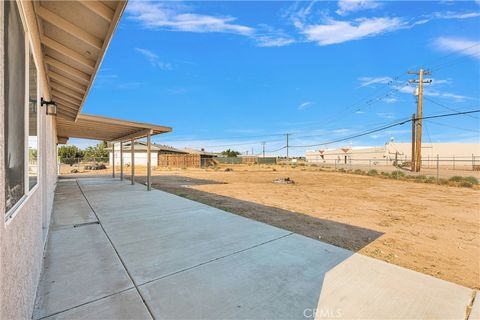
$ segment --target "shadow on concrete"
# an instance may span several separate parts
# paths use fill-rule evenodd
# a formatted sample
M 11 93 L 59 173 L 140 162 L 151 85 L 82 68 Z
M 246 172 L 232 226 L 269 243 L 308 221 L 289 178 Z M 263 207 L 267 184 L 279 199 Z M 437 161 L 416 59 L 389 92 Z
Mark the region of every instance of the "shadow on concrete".
M 260 204 L 202 191 L 191 188 L 189 186 L 208 184 L 224 184 L 224 183 L 211 180 L 197 179 L 174 175 L 170 176 L 156 176 L 152 177 L 152 186 L 157 189 L 164 191 L 230 212 L 245 217 L 274 226 L 353 251 L 358 251 L 384 234 L 378 231 L 310 216 L 304 213 L 290 211 L 275 207 Z M 138 182 L 143 182 L 142 177 L 138 177 Z

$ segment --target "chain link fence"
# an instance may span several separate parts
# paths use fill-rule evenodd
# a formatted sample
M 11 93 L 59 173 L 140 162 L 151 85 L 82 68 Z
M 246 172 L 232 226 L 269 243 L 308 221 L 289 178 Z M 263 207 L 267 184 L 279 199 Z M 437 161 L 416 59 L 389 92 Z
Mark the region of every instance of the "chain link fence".
M 459 156 L 445 157 L 435 156 L 422 158 L 421 168 L 420 172 L 411 172 L 411 160 L 404 157 L 393 159 L 386 158 L 382 159 L 376 158 L 368 158 L 356 159 L 350 156 L 334 159 L 322 159 L 319 157 L 316 159 L 310 159 L 304 164 L 312 166 L 317 166 L 339 170 L 362 170 L 364 171 L 375 170 L 379 172 L 392 172 L 399 171 L 411 175 L 428 175 L 443 178 L 447 178 L 453 176 L 473 176 L 480 177 L 480 156 L 473 155 L 471 156 Z

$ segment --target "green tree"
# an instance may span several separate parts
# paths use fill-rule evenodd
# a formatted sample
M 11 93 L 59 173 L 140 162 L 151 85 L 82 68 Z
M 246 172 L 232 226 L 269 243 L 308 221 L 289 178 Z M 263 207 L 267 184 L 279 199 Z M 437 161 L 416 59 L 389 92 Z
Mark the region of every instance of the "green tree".
M 63 145 L 58 148 L 58 154 L 61 163 L 67 164 L 71 165 L 75 163 L 80 159 L 80 161 L 83 157 L 83 151 L 76 146 L 72 145 Z
M 110 156 L 109 155 L 109 150 L 107 150 L 107 143 L 108 142 L 104 141 L 100 143 L 99 143 L 95 146 L 91 146 L 87 147 L 84 151 L 84 159 L 88 161 L 97 160 L 98 162 L 99 158 L 104 158 L 100 160 L 104 160 Z
M 229 149 L 226 150 L 221 153 L 221 154 L 227 157 L 236 157 L 241 154 L 240 152 Z

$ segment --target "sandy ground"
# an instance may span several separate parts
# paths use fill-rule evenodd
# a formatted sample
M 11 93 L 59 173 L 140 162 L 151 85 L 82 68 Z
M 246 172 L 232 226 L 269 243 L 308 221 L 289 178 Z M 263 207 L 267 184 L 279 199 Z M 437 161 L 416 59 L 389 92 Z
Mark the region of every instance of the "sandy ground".
M 401 181 L 342 173 L 319 171 L 319 168 L 298 168 L 272 167 L 230 165 L 233 171 L 206 169 L 184 169 L 154 170 L 153 187 L 217 207 L 244 216 L 292 231 L 315 239 L 343 247 L 363 254 L 472 288 L 480 289 L 480 190 Z M 295 181 L 294 185 L 277 184 L 272 181 L 281 177 L 289 177 Z M 144 181 L 144 170 L 137 170 L 136 181 Z

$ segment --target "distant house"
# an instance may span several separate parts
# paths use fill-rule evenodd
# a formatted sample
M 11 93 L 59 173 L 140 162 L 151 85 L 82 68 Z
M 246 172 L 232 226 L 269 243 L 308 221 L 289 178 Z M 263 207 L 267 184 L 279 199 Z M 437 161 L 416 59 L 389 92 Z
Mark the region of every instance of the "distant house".
M 188 148 L 181 149 L 181 151 L 183 151 L 189 154 L 197 154 L 201 156 L 203 158 L 211 158 L 216 157 L 219 155 L 216 153 L 208 152 L 203 149 L 200 150 Z
M 157 144 L 151 144 L 151 157 L 152 167 L 157 167 L 159 162 L 159 155 L 164 155 L 168 154 L 175 155 L 182 155 L 190 154 L 186 151 L 182 150 L 169 146 Z M 134 147 L 134 159 L 136 165 L 147 166 L 147 146 L 145 142 L 135 142 Z M 131 143 L 123 143 L 123 161 L 124 165 L 131 165 Z M 117 142 L 115 145 L 115 165 L 120 165 L 120 146 Z M 106 149 L 109 150 L 109 164 L 112 165 L 113 161 L 113 157 L 112 146 Z
M 203 150 L 192 149 L 188 148 L 182 149 L 178 149 L 170 146 L 157 144 L 151 144 L 151 159 L 152 167 L 165 166 L 179 166 L 176 164 L 181 164 L 181 167 L 200 166 L 210 159 L 217 157 L 216 153 L 207 152 Z M 135 165 L 146 166 L 147 164 L 147 146 L 145 142 L 136 142 L 134 146 Z M 131 150 L 130 143 L 123 143 L 123 161 L 124 165 L 131 165 Z M 120 165 L 120 145 L 115 143 L 115 165 Z M 112 147 L 109 147 L 109 164 L 112 165 L 113 161 L 113 156 Z

